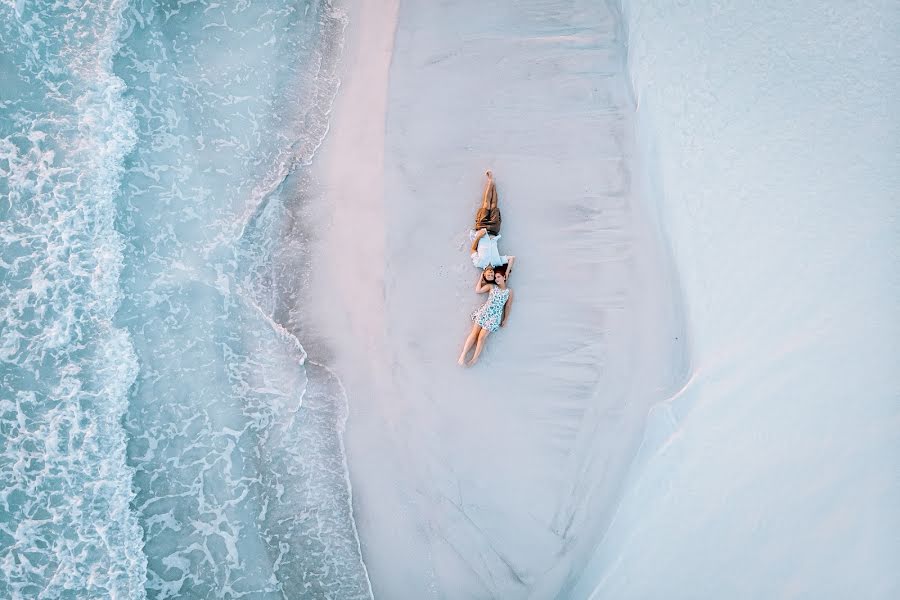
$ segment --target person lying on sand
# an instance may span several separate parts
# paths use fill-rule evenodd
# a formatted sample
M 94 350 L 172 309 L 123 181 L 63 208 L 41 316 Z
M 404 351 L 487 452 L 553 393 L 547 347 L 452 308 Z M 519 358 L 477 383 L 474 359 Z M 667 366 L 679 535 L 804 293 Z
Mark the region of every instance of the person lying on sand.
M 498 206 L 498 197 L 492 173 L 489 169 L 486 173 L 488 179 L 486 183 L 481 206 L 476 214 L 474 229 L 469 233 L 472 240 L 471 255 L 474 267 L 483 269 L 505 265 L 514 261 L 515 257 L 500 254 L 497 242 L 500 237 L 501 216 Z
M 460 366 L 467 364 L 471 366 L 476 363 L 483 349 L 484 344 L 488 335 L 507 323 L 514 292 L 506 284 L 506 274 L 498 270 L 494 273 L 495 283 L 483 283 L 483 276 L 479 276 L 475 289 L 477 293 L 488 293 L 488 297 L 485 303 L 472 314 L 473 327 L 466 340 L 458 362 Z M 466 357 L 474 345 L 475 347 L 474 353 L 471 359 L 466 364 Z
M 489 265 L 483 269 L 481 283 L 486 284 L 494 283 L 496 273 L 502 273 L 508 283 L 510 276 L 515 259 L 514 255 L 509 261 L 506 265 L 495 267 Z

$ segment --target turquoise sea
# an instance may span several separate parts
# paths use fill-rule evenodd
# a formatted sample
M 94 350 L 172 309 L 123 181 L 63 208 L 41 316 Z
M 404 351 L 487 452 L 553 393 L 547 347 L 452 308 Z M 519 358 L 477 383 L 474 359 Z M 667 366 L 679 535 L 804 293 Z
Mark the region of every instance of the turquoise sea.
M 345 17 L 325 0 L 187 1 L 106 0 L 37 2 L 3 0 L 0 13 L 0 299 L 0 598 L 369 598 L 371 593 L 356 534 L 341 435 L 347 401 L 329 372 L 307 362 L 295 320 L 306 274 L 302 187 L 306 170 L 327 130 L 327 116 L 336 88 Z

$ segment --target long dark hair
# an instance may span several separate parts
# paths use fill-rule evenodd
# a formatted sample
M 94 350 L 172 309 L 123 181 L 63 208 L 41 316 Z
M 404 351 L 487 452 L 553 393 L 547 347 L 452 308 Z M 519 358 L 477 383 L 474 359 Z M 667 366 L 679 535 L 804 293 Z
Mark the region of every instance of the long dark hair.
M 502 276 L 508 286 L 508 277 L 507 273 L 508 267 L 507 265 L 503 265 L 494 267 L 494 280 L 488 283 L 495 285 L 499 285 L 497 282 L 497 277 Z M 484 278 L 482 275 L 482 279 L 484 282 Z

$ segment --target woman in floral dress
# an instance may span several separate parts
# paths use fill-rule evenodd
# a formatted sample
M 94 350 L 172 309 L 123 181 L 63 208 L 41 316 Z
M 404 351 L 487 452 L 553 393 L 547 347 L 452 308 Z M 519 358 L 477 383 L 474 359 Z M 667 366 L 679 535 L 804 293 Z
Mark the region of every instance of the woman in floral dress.
M 506 274 L 496 270 L 493 283 L 485 283 L 480 276 L 475 288 L 477 293 L 488 293 L 488 299 L 481 307 L 472 314 L 473 326 L 458 361 L 459 366 L 467 364 L 471 366 L 476 363 L 483 349 L 484 343 L 488 335 L 504 325 L 508 317 L 513 295 L 512 290 L 506 286 Z M 474 355 L 466 364 L 466 357 L 473 345 L 475 348 Z

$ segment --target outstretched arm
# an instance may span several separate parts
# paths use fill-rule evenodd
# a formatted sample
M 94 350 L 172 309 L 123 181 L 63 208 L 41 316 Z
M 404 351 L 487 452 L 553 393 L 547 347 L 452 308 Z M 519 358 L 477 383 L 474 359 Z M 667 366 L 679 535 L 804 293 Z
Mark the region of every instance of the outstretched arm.
M 511 289 L 506 302 L 504 306 L 503 312 L 503 316 L 501 320 L 500 326 L 505 326 L 507 321 L 513 300 L 514 295 Z

